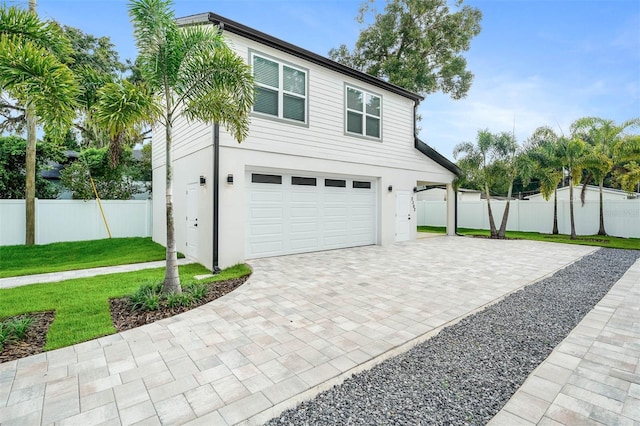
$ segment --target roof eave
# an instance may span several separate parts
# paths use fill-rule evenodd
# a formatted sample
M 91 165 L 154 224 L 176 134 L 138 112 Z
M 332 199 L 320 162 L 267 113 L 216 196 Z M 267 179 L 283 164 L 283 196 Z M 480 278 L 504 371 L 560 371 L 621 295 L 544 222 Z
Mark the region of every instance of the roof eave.
M 417 137 L 415 137 L 415 148 L 425 155 L 457 176 L 460 176 L 462 173 L 461 169 L 456 165 L 434 149 L 422 141 Z
M 375 77 L 344 65 L 320 55 L 244 25 L 211 12 L 184 17 L 176 20 L 180 26 L 211 23 L 220 27 L 224 30 L 278 50 L 345 75 L 410 99 L 417 103 L 423 100 L 424 97 Z

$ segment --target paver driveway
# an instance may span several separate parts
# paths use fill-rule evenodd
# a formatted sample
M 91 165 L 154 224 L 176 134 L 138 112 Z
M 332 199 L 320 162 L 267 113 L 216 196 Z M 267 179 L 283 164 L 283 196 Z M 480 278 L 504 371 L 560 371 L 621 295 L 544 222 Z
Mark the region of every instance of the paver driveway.
M 355 373 L 426 339 L 432 332 L 594 251 L 590 247 L 523 241 L 499 241 L 453 237 L 441 237 L 381 247 L 373 246 L 250 261 L 255 272 L 247 283 L 229 295 L 187 313 L 115 335 L 0 365 L 0 424 L 135 424 L 181 424 L 189 422 L 207 424 L 259 423 Z

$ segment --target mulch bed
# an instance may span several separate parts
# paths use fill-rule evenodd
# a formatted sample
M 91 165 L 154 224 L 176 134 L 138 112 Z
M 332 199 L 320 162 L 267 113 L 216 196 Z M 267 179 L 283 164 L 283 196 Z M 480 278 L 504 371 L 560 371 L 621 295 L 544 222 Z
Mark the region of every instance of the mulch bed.
M 182 313 L 212 301 L 232 291 L 244 283 L 250 276 L 246 276 L 218 282 L 210 283 L 206 296 L 201 300 L 188 307 L 182 307 L 170 308 L 165 305 L 161 305 L 160 309 L 155 311 L 134 311 L 128 298 L 110 299 L 110 308 L 113 325 L 118 332 L 134 328 Z M 54 311 L 49 312 L 25 314 L 7 319 L 30 317 L 35 320 L 23 341 L 5 344 L 4 348 L 0 353 L 0 363 L 10 361 L 43 352 L 46 341 L 46 335 L 50 326 L 54 319 Z
M 26 314 L 7 318 L 10 319 L 21 319 L 27 317 L 31 317 L 34 321 L 32 325 L 27 332 L 24 340 L 12 343 L 5 343 L 3 350 L 0 353 L 0 363 L 9 361 L 41 353 L 46 343 L 46 335 L 50 326 L 54 319 L 54 311 Z

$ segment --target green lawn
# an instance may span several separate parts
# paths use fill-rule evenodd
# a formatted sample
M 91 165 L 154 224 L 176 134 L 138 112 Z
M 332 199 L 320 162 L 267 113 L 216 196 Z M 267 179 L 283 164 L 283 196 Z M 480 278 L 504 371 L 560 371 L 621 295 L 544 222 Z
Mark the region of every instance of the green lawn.
M 57 283 L 37 284 L 0 290 L 0 319 L 31 312 L 55 311 L 55 318 L 48 333 L 45 351 L 67 346 L 102 336 L 112 334 L 116 331 L 111 322 L 109 299 L 129 295 L 144 283 L 162 281 L 164 277 L 164 268 L 159 268 L 135 272 L 105 275 L 87 278 L 69 280 Z M 200 282 L 214 282 L 247 275 L 252 271 L 247 265 L 236 265 L 211 278 L 206 279 Z M 182 282 L 192 280 L 195 275 L 207 274 L 211 271 L 198 264 L 190 264 L 179 267 Z
M 165 259 L 165 248 L 148 238 L 115 238 L 100 240 L 56 243 L 30 246 L 23 245 L 9 246 L 0 246 L 0 278 L 90 268 L 161 260 Z
M 612 248 L 640 250 L 640 238 L 622 238 L 618 237 L 594 235 L 588 236 L 577 236 L 577 239 L 571 240 L 569 235 L 558 235 L 544 234 L 532 232 L 507 231 L 505 237 L 515 239 L 525 239 L 529 240 L 553 242 L 606 247 Z M 463 228 L 458 228 L 458 233 L 462 235 L 475 236 L 490 236 L 489 230 L 482 230 Z M 418 232 L 445 233 L 445 227 L 422 226 L 418 226 Z

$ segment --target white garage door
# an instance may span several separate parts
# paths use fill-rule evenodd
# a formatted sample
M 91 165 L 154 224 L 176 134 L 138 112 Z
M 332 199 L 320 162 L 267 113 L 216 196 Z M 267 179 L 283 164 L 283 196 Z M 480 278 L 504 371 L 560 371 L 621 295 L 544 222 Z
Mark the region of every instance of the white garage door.
M 376 240 L 376 196 L 375 181 L 371 179 L 314 176 L 302 174 L 283 174 L 256 172 L 248 172 L 246 179 L 246 228 L 245 254 L 247 258 L 253 258 L 375 244 Z

